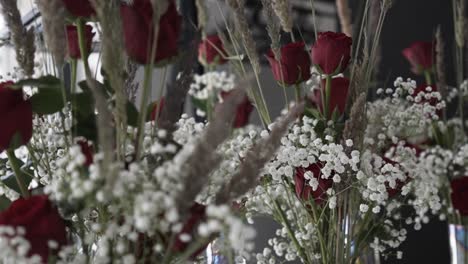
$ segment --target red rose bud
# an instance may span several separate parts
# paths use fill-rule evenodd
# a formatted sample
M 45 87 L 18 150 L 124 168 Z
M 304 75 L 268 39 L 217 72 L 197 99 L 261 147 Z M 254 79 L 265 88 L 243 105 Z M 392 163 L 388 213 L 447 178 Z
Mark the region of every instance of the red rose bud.
M 25 230 L 24 238 L 29 241 L 31 247 L 29 248 L 28 257 L 37 254 L 42 257 L 42 263 L 48 263 L 50 253 L 55 254 L 59 251 L 60 247 L 67 244 L 67 236 L 65 224 L 56 208 L 52 204 L 46 195 L 42 195 L 40 196 L 36 196 L 26 199 L 21 198 L 12 203 L 8 209 L 0 214 L 0 226 L 19 227 L 23 227 Z M 58 248 L 54 249 L 49 248 L 49 241 L 57 242 Z
M 81 53 L 79 43 L 78 31 L 76 26 L 71 25 L 67 25 L 66 29 L 68 41 L 68 53 L 70 58 L 75 59 L 80 59 L 81 57 Z M 92 40 L 95 34 L 92 31 L 93 28 L 89 25 L 86 25 L 84 29 L 85 37 L 86 50 L 89 54 L 92 48 Z
M 190 244 L 194 242 L 197 237 L 197 229 L 200 223 L 206 219 L 206 206 L 196 203 L 191 207 L 190 211 L 190 215 L 189 217 L 183 226 L 182 230 L 177 235 L 176 239 L 173 246 L 173 252 L 180 253 L 184 252 L 188 248 Z M 179 237 L 184 234 L 187 234 L 191 236 L 192 240 L 187 242 L 181 241 L 183 240 Z M 193 259 L 205 249 L 207 245 L 203 245 L 192 255 Z
M 254 108 L 254 107 L 247 96 L 245 96 L 245 99 L 238 105 L 236 115 L 233 123 L 233 127 L 236 128 L 240 128 L 246 126 L 249 122 L 250 115 Z M 231 92 L 226 92 L 222 91 L 221 94 L 222 98 L 225 99 L 229 96 Z
M 1 152 L 11 147 L 15 147 L 26 144 L 28 143 L 32 135 L 32 123 L 33 115 L 31 102 L 28 100 L 24 100 L 24 98 L 22 90 L 14 90 L 9 88 L 8 86 L 13 85 L 13 82 L 0 83 L 0 122 L 1 126 L 0 133 L 0 152 Z
M 304 200 L 309 200 L 311 196 L 318 205 L 322 204 L 326 197 L 326 191 L 333 186 L 333 181 L 329 179 L 321 179 L 321 170 L 323 165 L 319 163 L 310 165 L 308 168 L 297 168 L 294 179 L 295 183 L 295 189 L 297 197 Z M 312 187 L 307 183 L 310 181 L 305 178 L 305 172 L 311 172 L 313 177 L 318 181 L 318 188 L 314 191 Z
M 277 61 L 272 50 L 269 51 L 266 56 L 270 64 L 275 80 L 281 83 L 286 85 L 290 85 L 297 84 L 310 79 L 311 75 L 311 62 L 308 54 L 305 48 L 304 42 L 297 42 L 295 43 L 291 43 L 286 45 L 281 48 L 281 60 Z
M 62 0 L 68 12 L 75 16 L 80 17 L 90 17 L 94 15 L 95 13 L 94 9 L 92 5 L 89 0 Z
M 82 152 L 86 159 L 84 166 L 89 167 L 92 163 L 93 165 L 94 160 L 93 155 L 94 157 L 94 149 L 92 145 L 87 141 L 83 139 L 79 139 L 77 143 L 80 147 Z
M 328 113 L 332 114 L 335 109 L 341 114 L 343 114 L 345 110 L 349 88 L 350 82 L 348 79 L 339 77 L 331 79 L 329 109 Z M 322 80 L 321 90 L 315 90 L 313 96 L 312 100 L 323 113 L 323 108 L 322 97 L 325 98 L 326 80 Z
M 317 40 L 312 49 L 312 60 L 313 64 L 317 67 L 320 72 L 327 75 L 335 75 L 344 72 L 348 65 L 351 58 L 351 54 L 352 40 L 351 38 L 342 33 L 328 32 L 322 32 L 318 34 Z
M 157 102 L 153 103 L 153 108 L 151 114 L 151 120 L 155 121 L 156 120 L 156 116 L 158 116 L 158 120 L 161 116 L 161 114 L 165 104 L 165 99 L 166 98 L 162 97 L 159 102 Z
M 198 55 L 200 63 L 204 65 L 219 64 L 219 65 L 223 64 L 227 62 L 226 58 L 227 54 L 224 48 L 222 41 L 218 35 L 214 35 L 208 37 L 203 41 L 199 44 Z
M 468 179 L 467 175 L 462 177 L 451 181 L 451 187 L 452 191 L 451 196 L 452 204 L 455 209 L 459 211 L 462 216 L 468 216 Z
M 421 74 L 425 71 L 431 71 L 433 66 L 433 62 L 434 48 L 432 42 L 424 42 L 418 41 L 420 42 L 415 42 L 409 47 L 403 50 L 403 56 L 408 60 L 412 67 L 412 71 L 416 74 Z
M 178 43 L 181 27 L 181 17 L 176 8 L 174 0 L 170 0 L 169 6 L 166 12 L 160 18 L 158 31 L 157 48 L 155 56 L 153 60 L 149 59 L 154 41 L 153 10 L 150 0 L 135 0 L 132 5 L 122 4 L 120 11 L 123 23 L 124 41 L 126 50 L 129 57 L 138 62 L 144 64 L 149 64 L 151 61 L 156 64 L 164 60 L 170 59 L 178 54 Z

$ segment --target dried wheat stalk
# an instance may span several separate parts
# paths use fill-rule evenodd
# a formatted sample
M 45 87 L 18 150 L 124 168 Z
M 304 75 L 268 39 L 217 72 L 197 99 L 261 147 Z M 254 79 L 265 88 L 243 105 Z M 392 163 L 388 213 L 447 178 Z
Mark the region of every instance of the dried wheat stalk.
M 279 61 L 281 60 L 281 54 L 280 50 L 281 46 L 281 30 L 279 22 L 278 24 L 278 19 L 276 18 L 275 13 L 273 9 L 273 0 L 261 0 L 265 12 L 267 24 L 267 31 L 269 36 L 271 40 L 271 48 L 275 56 L 275 59 Z
M 436 34 L 436 48 L 435 46 L 436 52 L 436 68 L 437 82 L 437 86 L 443 98 L 446 99 L 447 95 L 447 86 L 445 70 L 445 42 L 442 33 L 440 25 L 437 29 Z
M 343 33 L 350 37 L 352 37 L 353 32 L 352 29 L 351 10 L 349 6 L 348 0 L 336 0 L 337 11 L 341 27 Z
M 236 114 L 237 106 L 245 99 L 245 92 L 241 87 L 246 87 L 247 80 L 241 82 L 228 98 L 216 109 L 213 119 L 208 126 L 181 170 L 182 172 L 187 173 L 184 177 L 183 184 L 183 192 L 178 196 L 177 207 L 181 215 L 184 216 L 196 197 L 203 189 L 212 171 L 216 169 L 222 160 L 220 156 L 216 151 L 217 147 L 225 141 L 229 137 L 232 127 L 232 121 Z
M 125 145 L 125 137 L 127 129 L 127 111 L 126 113 L 127 96 L 125 92 L 123 71 L 124 72 L 123 44 L 122 22 L 120 18 L 120 5 L 119 1 L 100 0 L 91 0 L 96 12 L 102 31 L 102 65 L 109 79 L 111 86 L 115 93 L 116 106 L 113 114 L 116 122 L 117 134 L 117 149 L 119 158 L 123 158 L 124 153 L 120 148 Z
M 345 127 L 343 134 L 343 140 L 349 139 L 353 140 L 353 148 L 358 150 L 362 149 L 365 132 L 367 125 L 366 104 L 367 94 L 363 92 L 359 96 L 353 105 L 351 109 L 350 116 L 346 122 Z M 346 149 L 350 152 L 352 150 L 349 148 Z
M 215 200 L 217 204 L 224 204 L 237 198 L 238 198 L 256 186 L 261 171 L 267 162 L 271 160 L 281 144 L 281 139 L 288 130 L 290 124 L 296 120 L 302 113 L 304 109 L 304 104 L 302 103 L 292 108 L 289 113 L 274 125 L 272 129 L 269 137 L 261 140 L 247 152 L 245 159 L 238 171 L 227 184 L 225 184 L 217 194 Z
M 293 28 L 293 17 L 291 13 L 291 7 L 288 0 L 273 0 L 271 4 L 271 5 L 273 9 L 280 21 L 282 27 L 285 32 L 291 33 Z
M 33 75 L 34 71 L 34 58 L 35 54 L 34 33 L 34 29 L 27 30 L 23 25 L 20 13 L 17 6 L 17 1 L 7 0 L 0 0 L 0 3 L 7 27 L 9 28 L 11 35 L 13 44 L 15 48 L 16 56 L 17 61 L 19 65 L 24 71 L 25 75 L 29 77 Z

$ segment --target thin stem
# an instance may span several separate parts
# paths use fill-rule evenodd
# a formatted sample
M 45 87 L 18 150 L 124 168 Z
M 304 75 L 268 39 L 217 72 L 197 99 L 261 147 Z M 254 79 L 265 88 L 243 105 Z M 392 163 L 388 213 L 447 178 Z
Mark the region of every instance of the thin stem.
M 430 86 L 431 84 L 432 86 L 432 80 L 431 73 L 428 71 L 424 71 L 424 75 L 426 83 L 426 85 Z
M 140 158 L 141 154 L 140 150 L 143 139 L 146 120 L 146 106 L 148 105 L 149 97 L 149 93 L 152 81 L 152 64 L 145 65 L 144 74 L 143 89 L 140 108 L 140 114 L 138 120 L 138 124 L 137 139 L 135 151 L 137 156 L 137 160 Z M 156 107 L 159 108 L 159 106 Z
M 90 67 L 88 61 L 88 56 L 89 56 L 86 45 L 85 25 L 85 21 L 80 18 L 80 19 L 77 20 L 77 27 L 79 43 L 80 54 L 84 64 L 86 77 L 87 76 L 91 74 L 91 72 Z
M 329 75 L 326 76 L 326 77 L 325 98 L 325 100 L 322 104 L 324 108 L 324 114 L 327 119 L 331 117 L 330 105 L 331 89 L 332 77 Z
M 295 94 L 296 102 L 299 103 L 300 103 L 301 99 L 301 88 L 300 84 L 296 84 L 295 87 Z
M 16 180 L 21 192 L 21 195 L 25 198 L 29 198 L 30 196 L 28 189 L 25 183 L 22 181 L 21 176 L 22 174 L 20 166 L 19 161 L 14 152 L 15 151 L 10 149 L 6 151 L 6 153 L 10 162 L 11 168 L 12 168 L 15 175 Z

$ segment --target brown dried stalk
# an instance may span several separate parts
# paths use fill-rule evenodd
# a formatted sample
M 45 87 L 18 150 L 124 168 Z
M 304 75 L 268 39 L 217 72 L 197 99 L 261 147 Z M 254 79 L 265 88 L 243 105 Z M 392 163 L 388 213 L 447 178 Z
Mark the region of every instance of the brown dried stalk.
M 124 72 L 124 59 L 122 54 L 124 54 L 123 43 L 122 23 L 120 19 L 120 5 L 119 1 L 100 0 L 91 0 L 92 3 L 95 9 L 102 31 L 102 64 L 112 87 L 115 93 L 116 107 L 115 106 L 114 117 L 116 122 L 117 134 L 117 150 L 119 158 L 123 158 L 124 152 L 121 147 L 125 145 L 125 137 L 127 129 L 127 113 L 126 111 L 127 97 L 125 92 L 123 70 Z
M 183 112 L 184 103 L 191 84 L 193 80 L 193 66 L 197 62 L 197 48 L 200 41 L 200 34 L 197 34 L 193 43 L 193 47 L 187 50 L 190 51 L 184 54 L 181 60 L 182 70 L 179 77 L 176 80 L 174 84 L 168 84 L 168 88 L 165 100 L 165 107 L 162 109 L 159 121 L 161 128 L 167 130 L 170 134 L 176 129 L 175 125 L 180 118 Z
M 444 99 L 447 97 L 447 86 L 445 70 L 445 42 L 442 33 L 440 25 L 437 29 L 436 34 L 436 48 L 435 46 L 436 52 L 436 64 L 437 86 L 441 94 Z
M 199 29 L 202 30 L 206 27 L 208 19 L 207 12 L 207 8 L 204 0 L 197 0 L 195 1 L 196 5 L 198 22 Z
M 274 11 L 279 19 L 282 27 L 285 32 L 291 33 L 292 31 L 293 25 L 293 21 L 291 11 L 291 7 L 288 0 L 273 0 L 272 2 L 272 6 L 274 10 Z
M 139 87 L 139 83 L 135 81 L 136 75 L 138 69 L 138 65 L 132 61 L 128 59 L 127 58 L 126 67 L 126 75 L 124 87 L 125 87 L 125 92 L 128 99 L 131 103 L 135 103 L 136 97 Z
M 232 127 L 232 120 L 234 119 L 237 107 L 245 98 L 245 93 L 242 88 L 248 84 L 248 80 L 243 80 L 226 100 L 215 110 L 214 117 L 208 126 L 181 170 L 185 173 L 188 173 L 184 176 L 183 185 L 184 187 L 182 193 L 178 196 L 177 207 L 180 213 L 183 217 L 187 212 L 188 208 L 192 205 L 196 197 L 204 188 L 211 172 L 217 168 L 222 159 L 216 152 L 217 147 L 229 137 Z
M 267 31 L 269 36 L 271 40 L 271 48 L 274 54 L 276 60 L 280 61 L 281 59 L 281 54 L 280 50 L 281 46 L 280 40 L 281 42 L 281 30 L 280 25 L 273 9 L 273 0 L 261 0 L 265 12 L 267 24 Z
M 242 41 L 245 48 L 245 50 L 255 72 L 258 74 L 261 72 L 260 61 L 257 53 L 257 49 L 248 23 L 244 13 L 245 7 L 244 0 L 231 0 L 227 2 L 234 11 L 234 21 L 237 29 L 241 36 Z
M 344 141 L 349 139 L 353 140 L 353 148 L 358 150 L 362 149 L 365 132 L 367 124 L 366 105 L 367 93 L 361 93 L 351 108 L 350 117 L 346 122 L 345 127 L 343 134 L 343 139 Z M 352 148 L 347 148 L 347 151 L 350 152 Z
M 7 0 L 0 0 L 0 3 L 7 27 L 9 28 L 12 37 L 12 41 L 15 48 L 16 54 L 16 58 L 19 65 L 24 71 L 25 75 L 29 77 L 33 75 L 34 71 L 34 57 L 35 53 L 34 34 L 34 29 L 27 30 L 23 25 L 20 13 L 17 6 L 17 1 Z
M 257 183 L 261 170 L 267 162 L 271 160 L 279 147 L 283 136 L 287 132 L 289 125 L 297 119 L 297 117 L 301 115 L 304 109 L 304 104 L 302 103 L 290 109 L 288 114 L 275 124 L 268 138 L 262 139 L 254 146 L 249 150 L 238 172 L 234 175 L 230 181 L 223 186 L 216 196 L 216 204 L 223 204 L 240 197 L 253 188 Z
M 353 74 L 350 85 L 349 89 L 349 93 L 346 106 L 346 113 L 350 113 L 352 107 L 354 103 L 361 94 L 364 93 L 367 95 L 368 91 L 366 81 L 366 71 L 369 65 L 369 57 L 367 36 L 364 32 L 364 46 L 363 50 L 362 59 L 357 63 L 353 64 Z
M 466 5 L 465 0 L 460 0 L 456 2 L 456 10 L 455 33 L 456 43 L 458 47 L 463 48 L 465 45 L 465 29 L 467 25 L 467 20 L 465 15 L 466 13 Z
M 347 36 L 352 37 L 353 32 L 352 29 L 351 10 L 349 6 L 348 0 L 336 0 L 337 11 L 341 26 L 342 32 L 347 35 Z

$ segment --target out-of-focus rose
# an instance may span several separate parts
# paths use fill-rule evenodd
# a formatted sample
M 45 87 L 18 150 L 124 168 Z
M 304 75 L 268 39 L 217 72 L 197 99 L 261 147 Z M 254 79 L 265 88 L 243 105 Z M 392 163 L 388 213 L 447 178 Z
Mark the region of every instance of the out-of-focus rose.
M 95 13 L 94 9 L 90 1 L 88 0 L 62 0 L 68 12 L 75 16 L 80 17 L 90 17 L 94 15 Z
M 462 177 L 458 178 L 451 181 L 451 186 L 452 192 L 451 194 L 452 204 L 455 209 L 459 211 L 462 216 L 468 216 L 468 179 L 467 175 Z
M 240 128 L 246 126 L 249 122 L 250 115 L 254 108 L 254 107 L 247 96 L 245 96 L 245 99 L 238 105 L 235 118 L 233 123 L 233 127 L 236 128 Z M 223 99 L 227 98 L 230 94 L 230 92 L 223 92 L 225 91 L 221 92 L 221 95 Z
M 297 168 L 296 170 L 294 179 L 295 183 L 295 189 L 297 197 L 307 201 L 312 198 L 316 204 L 322 204 L 326 199 L 326 191 L 333 186 L 333 181 L 329 179 L 323 179 L 321 176 L 321 170 L 323 165 L 319 163 L 310 165 L 308 168 Z M 309 183 L 310 179 L 306 179 L 306 173 L 308 173 L 312 179 L 313 177 L 317 182 L 317 187 L 315 191 Z
M 77 27 L 72 25 L 68 25 L 66 28 L 68 44 L 68 53 L 70 58 L 75 59 L 80 59 L 81 57 L 81 53 L 79 44 L 79 40 Z M 84 29 L 85 36 L 86 50 L 88 54 L 91 50 L 92 46 L 92 40 L 95 34 L 92 32 L 92 28 L 90 25 L 86 25 Z
M 318 36 L 316 43 L 312 46 L 312 61 L 313 63 L 321 73 L 328 75 L 335 75 L 344 72 L 350 62 L 351 56 L 352 39 L 344 34 L 343 33 L 327 32 L 320 32 Z
M 8 87 L 14 84 L 13 82 L 0 83 L 0 122 L 1 126 L 0 133 L 0 152 L 1 152 L 13 146 L 14 147 L 28 143 L 32 135 L 32 118 L 33 120 L 32 106 L 30 101 L 25 99 L 22 90 L 14 90 Z
M 349 88 L 350 82 L 347 78 L 338 77 L 331 79 L 330 94 L 330 99 L 328 113 L 332 114 L 335 109 L 341 114 L 343 114 L 345 110 Z M 315 90 L 313 95 L 312 100 L 316 105 L 323 113 L 323 105 L 322 98 L 324 99 L 325 96 L 326 82 L 324 79 L 321 86 L 321 90 Z
M 81 139 L 77 142 L 81 149 L 82 154 L 85 156 L 86 160 L 84 165 L 87 167 L 89 167 L 94 161 L 94 149 L 92 145 L 86 140 L 85 139 Z
M 289 85 L 297 84 L 310 79 L 311 75 L 311 63 L 310 58 L 305 48 L 304 42 L 296 42 L 285 45 L 281 49 L 281 57 L 280 62 L 276 60 L 273 52 L 271 49 L 267 54 L 267 58 L 271 67 L 275 80 L 282 84 Z
M 165 104 L 165 98 L 163 97 L 158 101 L 160 102 L 154 102 L 153 104 L 153 108 L 151 112 L 151 120 L 155 121 L 156 120 L 156 116 L 158 116 L 158 120 L 161 116 L 161 114 Z
M 183 252 L 187 249 L 192 241 L 193 244 L 194 240 L 188 241 L 183 241 L 180 235 L 187 234 L 194 238 L 198 237 L 197 234 L 197 228 L 201 222 L 206 219 L 206 206 L 196 203 L 191 207 L 190 211 L 190 215 L 184 225 L 182 229 L 177 236 L 175 242 L 173 246 L 173 251 L 177 253 Z M 195 257 L 199 254 L 205 249 L 207 245 L 202 245 L 191 257 Z
M 29 255 L 40 255 L 42 259 L 42 263 L 48 263 L 50 253 L 54 254 L 57 253 L 61 246 L 67 244 L 67 236 L 65 224 L 55 207 L 51 203 L 46 195 L 41 195 L 25 199 L 21 198 L 12 203 L 8 209 L 0 214 L 0 226 L 21 227 L 25 228 L 25 239 L 29 241 L 31 247 L 29 251 Z M 53 249 L 49 248 L 49 243 L 51 240 L 57 243 L 58 249 Z
M 218 65 L 223 64 L 228 61 L 226 60 L 227 54 L 224 48 L 222 41 L 218 35 L 212 35 L 203 40 L 199 45 L 198 56 L 200 62 L 204 65 Z
M 126 50 L 129 57 L 138 62 L 144 64 L 148 64 L 152 61 L 156 64 L 164 60 L 170 59 L 178 54 L 178 43 L 181 27 L 181 17 L 176 8 L 175 0 L 169 0 L 170 2 L 166 12 L 160 18 L 159 23 L 156 55 L 151 61 L 150 56 L 154 40 L 153 13 L 153 9 L 150 0 L 136 0 L 131 4 L 121 4 L 121 13 L 123 25 L 124 39 Z
M 434 48 L 433 43 L 427 42 L 417 41 L 419 42 L 414 42 L 411 46 L 403 50 L 403 56 L 408 60 L 412 67 L 412 71 L 416 74 L 421 74 L 425 71 L 431 71 L 433 67 L 434 57 Z

